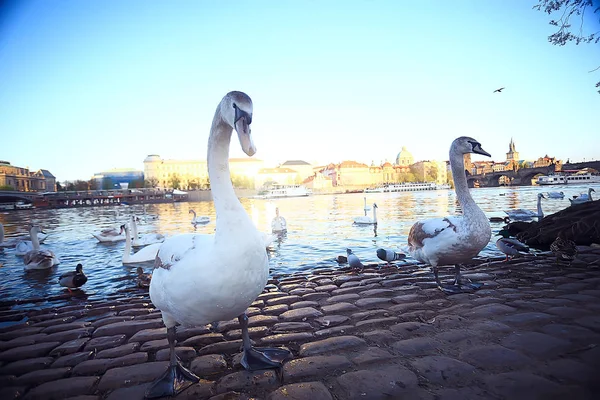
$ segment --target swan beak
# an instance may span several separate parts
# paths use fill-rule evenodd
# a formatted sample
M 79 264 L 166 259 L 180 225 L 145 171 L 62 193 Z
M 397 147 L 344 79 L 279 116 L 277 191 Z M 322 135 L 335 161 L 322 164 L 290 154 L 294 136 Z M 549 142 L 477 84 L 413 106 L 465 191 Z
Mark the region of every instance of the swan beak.
M 481 148 L 481 146 L 478 142 L 474 147 L 473 149 L 473 153 L 484 155 L 490 157 L 491 157 L 491 154 L 490 154 Z
M 253 156 L 256 152 L 256 148 L 253 142 L 251 135 L 251 130 L 245 114 L 235 121 L 235 127 L 242 148 L 245 153 L 249 156 Z

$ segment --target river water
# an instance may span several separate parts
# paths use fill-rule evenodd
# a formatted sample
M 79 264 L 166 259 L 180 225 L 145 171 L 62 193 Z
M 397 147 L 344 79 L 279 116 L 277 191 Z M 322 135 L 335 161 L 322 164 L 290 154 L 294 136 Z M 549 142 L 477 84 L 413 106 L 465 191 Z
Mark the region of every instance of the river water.
M 53 250 L 62 263 L 48 271 L 24 272 L 22 257 L 15 256 L 14 249 L 0 250 L 0 301 L 36 298 L 46 298 L 63 295 L 67 290 L 56 283 L 62 273 L 73 270 L 77 263 L 82 263 L 89 281 L 82 288 L 87 296 L 100 299 L 119 290 L 135 286 L 135 271 L 138 265 L 150 273 L 153 263 L 123 265 L 121 261 L 124 249 L 124 241 L 112 244 L 99 243 L 91 234 L 105 228 L 118 226 L 126 222 L 131 214 L 138 215 L 142 220 L 138 228 L 140 233 L 161 233 L 167 236 L 183 233 L 213 233 L 215 226 L 215 210 L 212 202 L 188 202 L 180 203 L 63 209 L 40 209 L 13 211 L 0 213 L 0 220 L 4 225 L 8 237 L 25 232 L 30 222 L 40 224 L 49 236 L 41 247 Z M 272 200 L 243 198 L 241 202 L 259 229 L 270 233 L 270 223 L 275 214 L 275 206 L 279 207 L 281 215 L 287 219 L 288 234 L 275 242 L 270 253 L 271 274 L 281 274 L 312 270 L 316 268 L 337 268 L 336 256 L 345 254 L 345 249 L 350 247 L 364 263 L 377 262 L 376 249 L 381 247 L 401 251 L 407 243 L 407 235 L 414 222 L 428 218 L 455 215 L 460 212 L 453 189 L 418 192 L 360 194 L 314 195 L 309 197 Z M 567 197 L 587 191 L 587 187 L 570 185 L 562 187 L 528 187 L 471 189 L 472 196 L 488 216 L 505 216 L 503 211 L 517 208 L 536 209 L 537 193 L 549 190 L 566 192 L 563 200 L 548 199 L 542 202 L 544 213 L 548 215 L 569 206 Z M 377 203 L 377 227 L 352 225 L 353 218 L 364 214 L 364 196 L 370 205 Z M 212 219 L 209 224 L 193 228 L 189 209 L 194 209 L 198 215 L 208 215 Z M 492 237 L 490 244 L 481 252 L 483 256 L 501 256 L 494 244 L 497 237 Z M 503 223 L 492 223 L 492 232 L 502 229 Z M 596 192 L 600 192 L 600 185 L 595 185 Z

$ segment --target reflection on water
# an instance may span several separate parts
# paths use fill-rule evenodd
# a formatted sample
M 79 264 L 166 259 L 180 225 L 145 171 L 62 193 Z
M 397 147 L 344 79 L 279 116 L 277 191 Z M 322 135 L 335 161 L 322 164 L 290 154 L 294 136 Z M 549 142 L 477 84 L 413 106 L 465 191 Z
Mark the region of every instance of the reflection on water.
M 91 234 L 126 222 L 132 213 L 141 217 L 139 233 L 161 233 L 167 236 L 192 232 L 210 234 L 214 232 L 216 217 L 212 202 L 162 204 L 50 210 L 36 209 L 0 213 L 0 220 L 4 225 L 8 237 L 26 233 L 27 223 L 36 222 L 50 235 L 41 247 L 53 250 L 61 260 L 61 264 L 48 271 L 24 272 L 22 258 L 15 255 L 13 249 L 0 250 L 0 295 L 2 300 L 56 296 L 67 292 L 57 282 L 60 274 L 73 270 L 78 263 L 82 263 L 88 279 L 80 296 L 87 295 L 102 297 L 123 288 L 135 286 L 136 265 L 123 265 L 121 261 L 125 242 L 109 243 L 98 243 Z M 242 199 L 242 203 L 259 230 L 269 232 L 276 205 L 287 222 L 287 233 L 276 238 L 269 253 L 272 275 L 324 267 L 336 267 L 335 258 L 349 248 L 365 263 L 378 262 L 375 250 L 380 247 L 403 251 L 410 228 L 417 220 L 456 214 L 460 210 L 453 190 L 439 191 L 366 194 L 368 204 L 377 203 L 378 226 L 356 226 L 352 224 L 353 218 L 364 214 L 364 194 L 316 195 L 306 198 L 293 198 L 276 200 Z M 537 193 L 549 189 L 538 187 L 490 188 L 472 190 L 473 197 L 489 217 L 505 215 L 503 211 L 517 208 L 536 209 Z M 565 200 L 543 200 L 542 206 L 546 216 L 570 205 L 567 197 L 587 191 L 587 187 L 570 186 L 550 189 L 565 191 Z M 189 212 L 192 207 L 198 215 L 210 216 L 210 224 L 193 226 Z M 494 245 L 496 237 L 492 239 L 482 254 L 500 256 Z M 149 262 L 140 265 L 148 272 L 154 263 Z M 498 231 L 503 224 L 492 224 L 493 231 Z

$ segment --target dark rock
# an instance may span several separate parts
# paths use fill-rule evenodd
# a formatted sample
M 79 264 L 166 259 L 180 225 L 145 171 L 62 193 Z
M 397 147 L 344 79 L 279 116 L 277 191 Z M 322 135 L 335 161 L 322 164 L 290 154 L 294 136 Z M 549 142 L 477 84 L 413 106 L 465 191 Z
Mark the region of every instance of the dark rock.
M 212 354 L 206 355 L 195 358 L 191 363 L 190 370 L 199 376 L 204 376 L 204 377 L 221 373 L 227 369 L 227 363 L 223 355 Z
M 459 361 L 455 359 L 443 356 L 426 356 L 428 357 L 419 358 L 411 362 L 412 366 L 423 376 L 430 382 L 441 385 L 458 385 L 460 386 L 472 384 L 476 379 L 476 368 L 469 364 Z
M 350 318 L 346 316 L 340 315 L 326 315 L 322 317 L 320 317 L 315 319 L 315 322 L 319 323 L 321 326 L 326 327 L 331 327 L 339 325 L 347 321 L 349 321 Z
M 225 340 L 221 333 L 209 333 L 191 337 L 179 343 L 183 346 L 187 346 L 198 347 L 204 346 L 215 343 L 221 342 Z
M 12 362 L 5 365 L 0 369 L 0 375 L 21 375 L 33 371 L 46 368 L 51 365 L 53 361 L 53 357 L 41 357 L 39 358 L 31 358 Z
M 299 354 L 301 357 L 320 354 L 353 348 L 364 346 L 366 346 L 366 341 L 355 336 L 339 336 L 305 344 L 300 347 Z
M 30 390 L 25 398 L 28 400 L 47 400 L 62 399 L 73 396 L 93 394 L 93 389 L 100 378 L 93 376 L 95 377 L 74 377 L 56 380 L 42 384 Z
M 307 399 L 316 400 L 332 400 L 332 397 L 330 393 L 323 383 L 317 381 L 315 382 L 306 382 L 295 384 L 291 384 L 283 386 L 272 392 L 267 396 L 267 400 L 303 400 Z
M 247 391 L 258 389 L 263 389 L 274 388 L 278 383 L 277 376 L 273 370 L 247 371 L 243 370 L 225 376 L 218 381 L 216 388 L 217 393 L 223 393 L 234 390 Z
M 45 342 L 43 343 L 39 343 L 26 346 L 17 347 L 6 350 L 0 353 L 0 361 L 15 361 L 24 359 L 28 358 L 41 357 L 48 355 L 50 351 L 62 343 L 58 342 Z
M 92 351 L 83 352 L 75 353 L 58 358 L 51 366 L 53 368 L 68 367 L 72 367 L 80 363 L 89 359 L 95 353 Z
M 211 344 L 203 347 L 198 351 L 198 355 L 212 354 L 216 354 L 223 353 L 230 354 L 234 353 L 240 349 L 242 344 L 242 339 L 238 340 L 234 340 L 230 341 Z
M 160 328 L 160 327 L 164 326 L 162 319 L 157 319 L 153 320 L 148 320 L 119 322 L 102 326 L 96 329 L 93 334 L 94 338 L 102 336 L 112 336 L 122 334 L 130 337 L 140 330 Z
M 311 307 L 306 307 L 304 308 L 300 308 L 287 311 L 283 313 L 279 316 L 283 321 L 301 321 L 307 318 L 314 318 L 322 316 L 323 314 L 315 309 Z
M 405 356 L 421 356 L 428 355 L 432 353 L 437 353 L 437 347 L 436 343 L 429 338 L 425 337 L 418 337 L 416 338 L 408 339 L 395 342 L 392 346 L 395 351 L 400 355 Z
M 154 340 L 165 339 L 167 336 L 167 332 L 166 327 L 160 327 L 162 328 L 146 329 L 136 332 L 130 339 L 129 337 L 129 342 L 138 342 L 142 343 L 147 341 Z M 182 340 L 180 338 L 179 331 L 178 330 L 177 335 L 178 340 Z
M 500 342 L 503 346 L 532 355 L 545 358 L 553 358 L 565 352 L 570 346 L 570 342 L 543 333 L 533 332 L 518 332 L 510 335 Z
M 60 345 L 56 347 L 50 352 L 49 356 L 60 356 L 74 353 L 80 351 L 83 347 L 90 339 L 86 337 L 85 338 L 77 339 L 69 341 Z
M 266 336 L 260 339 L 260 343 L 263 345 L 274 345 L 285 344 L 291 342 L 302 342 L 313 339 L 313 333 L 309 332 L 294 332 L 292 333 L 288 333 L 278 334 Z
M 351 367 L 352 363 L 346 357 L 338 355 L 333 355 L 329 356 L 317 356 L 295 359 L 284 364 L 283 369 L 283 378 L 284 382 L 291 382 L 317 376 L 322 378 L 328 374 L 335 374 L 339 370 L 343 370 Z
M 157 340 L 153 340 L 143 343 L 140 347 L 140 351 L 145 352 L 155 352 L 161 349 L 164 349 L 169 347 L 168 339 L 164 338 L 164 339 Z
M 18 377 L 16 381 L 18 385 L 28 386 L 37 385 L 47 382 L 56 380 L 64 378 L 68 375 L 71 369 L 70 367 L 64 367 L 62 368 L 54 368 L 38 370 L 27 373 Z
M 354 356 L 353 355 L 351 359 L 354 364 L 359 366 L 364 365 L 384 362 L 395 357 L 392 354 L 385 350 L 377 347 L 370 347 Z
M 133 353 L 139 349 L 139 343 L 128 343 L 112 348 L 110 348 L 100 351 L 96 354 L 96 359 L 105 358 L 114 358 L 123 356 L 129 354 Z
M 175 352 L 177 356 L 181 361 L 186 362 L 191 360 L 195 358 L 197 354 L 195 349 L 192 347 L 176 347 Z M 170 349 L 162 349 L 157 352 L 155 358 L 156 361 L 168 361 L 170 358 Z
M 282 323 L 278 323 L 274 325 L 270 330 L 274 333 L 288 332 L 297 331 L 312 331 L 313 328 L 311 324 L 306 322 L 284 322 Z M 322 317 L 325 318 L 327 317 Z
M 519 399 L 554 399 L 575 398 L 574 393 L 570 391 L 568 387 L 561 386 L 553 382 L 526 371 L 520 371 L 518 372 L 509 372 L 485 377 L 485 383 L 489 392 L 502 398 Z
M 116 347 L 121 345 L 126 342 L 127 336 L 123 334 L 119 335 L 109 336 L 96 337 L 88 341 L 85 346 L 83 350 L 92 350 L 98 352 L 107 349 Z
M 342 398 L 350 400 L 366 399 L 411 398 L 417 398 L 415 395 L 418 383 L 417 376 L 409 370 L 401 366 L 395 366 L 374 370 L 363 370 L 346 373 L 336 379 L 341 388 L 343 394 Z
M 511 368 L 517 365 L 521 366 L 526 365 L 530 365 L 533 361 L 528 357 L 516 351 L 497 345 L 489 345 L 485 346 L 477 346 L 461 353 L 459 357 L 462 360 L 468 363 L 483 369 L 488 370 L 507 368 Z
M 142 383 L 148 382 L 152 382 L 165 372 L 168 366 L 168 362 L 160 361 L 162 362 L 150 362 L 124 367 L 113 368 L 108 370 L 102 377 L 98 385 L 98 390 L 103 391 L 113 390 L 118 388 L 132 386 Z
M 353 311 L 359 310 L 358 309 L 358 307 L 353 304 L 345 302 L 341 302 L 339 303 L 338 303 L 321 307 L 322 311 L 327 314 L 334 314 L 342 312 Z
M 321 337 L 333 335 L 349 333 L 357 328 L 354 327 L 356 326 L 350 325 L 342 325 L 331 328 L 329 328 L 316 331 L 314 334 L 317 337 Z

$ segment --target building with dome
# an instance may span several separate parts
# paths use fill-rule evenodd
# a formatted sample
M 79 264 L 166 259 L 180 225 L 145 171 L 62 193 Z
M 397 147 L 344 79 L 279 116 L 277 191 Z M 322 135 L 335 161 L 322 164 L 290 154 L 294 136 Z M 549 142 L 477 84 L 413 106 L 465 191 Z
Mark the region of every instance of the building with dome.
M 405 146 L 403 146 L 401 150 L 398 154 L 396 158 L 396 163 L 394 163 L 398 166 L 403 166 L 407 167 L 413 164 L 414 162 L 414 158 L 412 154 L 407 150 Z

